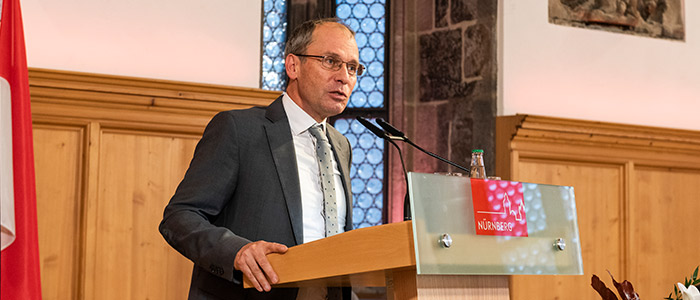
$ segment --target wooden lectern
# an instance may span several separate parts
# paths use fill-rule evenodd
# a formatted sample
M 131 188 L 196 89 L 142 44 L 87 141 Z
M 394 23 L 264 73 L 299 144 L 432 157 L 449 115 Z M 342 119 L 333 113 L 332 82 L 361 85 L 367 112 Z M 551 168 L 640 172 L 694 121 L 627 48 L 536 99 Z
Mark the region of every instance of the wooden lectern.
M 269 254 L 268 259 L 279 276 L 280 282 L 276 287 L 331 286 L 386 286 L 388 299 L 404 300 L 413 299 L 509 299 L 508 277 L 504 275 L 417 275 L 411 220 L 403 222 L 358 229 L 290 248 L 286 254 Z M 250 281 L 245 280 L 244 284 L 247 288 L 251 287 Z
M 583 270 L 573 187 L 536 184 L 497 180 L 484 180 L 434 174 L 408 173 L 413 221 L 402 222 L 354 230 L 291 248 L 284 254 L 269 254 L 268 258 L 280 277 L 280 287 L 325 286 L 387 286 L 388 299 L 509 299 L 509 274 L 550 275 L 583 275 Z

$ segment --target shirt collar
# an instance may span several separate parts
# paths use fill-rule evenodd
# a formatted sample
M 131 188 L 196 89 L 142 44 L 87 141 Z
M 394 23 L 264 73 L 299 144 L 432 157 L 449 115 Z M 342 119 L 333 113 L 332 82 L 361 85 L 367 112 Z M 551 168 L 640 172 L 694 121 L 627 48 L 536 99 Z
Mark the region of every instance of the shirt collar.
M 291 131 L 295 135 L 301 134 L 309 128 L 314 125 L 319 124 L 307 113 L 302 109 L 291 99 L 287 93 L 283 93 L 283 106 L 289 121 Z M 320 123 L 322 126 L 325 133 L 326 130 L 326 118 Z

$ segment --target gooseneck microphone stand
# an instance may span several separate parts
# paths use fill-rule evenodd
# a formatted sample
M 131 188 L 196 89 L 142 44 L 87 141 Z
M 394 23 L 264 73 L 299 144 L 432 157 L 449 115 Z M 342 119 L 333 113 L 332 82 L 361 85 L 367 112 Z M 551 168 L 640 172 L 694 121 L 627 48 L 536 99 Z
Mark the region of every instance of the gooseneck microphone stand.
M 469 174 L 469 169 L 462 166 L 424 149 L 417 145 L 407 138 L 405 134 L 381 118 L 376 119 L 377 124 L 379 124 L 383 129 L 378 128 L 367 119 L 357 115 L 356 119 L 369 130 L 378 137 L 390 142 L 398 151 L 403 170 L 406 183 L 406 193 L 404 199 L 404 220 L 412 220 L 408 190 L 408 184 L 407 172 L 401 150 L 394 141 L 397 140 L 405 142 L 422 152 L 441 161 L 451 165 Z

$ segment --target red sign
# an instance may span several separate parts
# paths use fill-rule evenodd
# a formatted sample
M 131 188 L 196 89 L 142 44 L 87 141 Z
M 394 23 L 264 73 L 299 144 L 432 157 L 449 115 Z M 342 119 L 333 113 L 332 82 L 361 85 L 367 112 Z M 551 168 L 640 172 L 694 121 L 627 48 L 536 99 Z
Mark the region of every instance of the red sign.
M 478 235 L 515 236 L 524 237 L 528 237 L 527 224 L 527 220 L 525 210 L 522 183 L 502 180 L 493 180 L 471 179 L 471 185 L 476 233 Z

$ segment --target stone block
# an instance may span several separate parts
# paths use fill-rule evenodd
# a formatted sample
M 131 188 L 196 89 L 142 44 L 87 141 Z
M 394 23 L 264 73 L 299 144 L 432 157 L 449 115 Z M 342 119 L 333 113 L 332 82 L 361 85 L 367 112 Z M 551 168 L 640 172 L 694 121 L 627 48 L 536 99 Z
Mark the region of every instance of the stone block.
M 464 21 L 468 21 L 476 19 L 477 15 L 477 0 L 451 0 L 450 11 L 450 19 L 453 24 L 457 24 Z
M 493 35 L 487 26 L 480 24 L 476 24 L 467 28 L 464 33 L 464 63 L 463 68 L 465 77 L 470 77 L 483 75 L 483 72 L 496 54 L 492 45 Z
M 461 68 L 462 54 L 462 36 L 460 28 L 453 30 L 444 30 L 422 35 L 419 39 L 420 47 L 420 100 L 424 101 L 446 100 L 453 97 L 463 96 L 468 86 L 462 83 L 462 72 Z
M 436 28 L 445 27 L 448 25 L 448 19 L 447 12 L 449 4 L 448 0 L 435 0 L 435 26 Z
M 421 101 L 424 102 L 435 101 L 439 101 L 453 97 L 466 97 L 471 89 L 473 83 L 455 82 L 450 81 L 448 82 L 432 81 L 428 78 L 426 78 L 427 86 L 421 86 Z
M 468 92 L 462 97 L 449 99 L 449 107 L 451 112 L 452 118 L 450 130 L 450 159 L 460 164 L 465 166 L 469 165 L 471 156 L 471 149 L 484 149 L 485 153 L 485 163 L 488 171 L 493 170 L 494 138 L 493 133 L 496 107 L 495 104 L 495 91 L 492 91 L 493 87 L 488 80 L 481 80 L 470 82 Z
M 473 141 L 475 146 L 484 149 L 485 154 L 484 157 L 485 166 L 487 170 L 487 175 L 499 175 L 494 173 L 495 169 L 495 144 L 494 140 L 495 118 L 496 115 L 495 102 L 489 99 L 485 99 L 484 101 L 474 101 L 474 126 L 473 128 L 474 132 Z
M 495 86 L 492 80 L 483 79 L 479 81 L 475 86 L 474 90 L 470 97 L 471 103 L 471 117 L 473 121 L 473 127 L 472 148 L 483 149 L 485 152 L 484 160 L 488 175 L 492 175 L 495 167 L 495 144 L 494 135 L 496 111 L 496 97 Z
M 478 0 L 477 9 L 477 19 L 484 21 L 491 19 L 495 21 L 497 16 L 498 8 L 498 1 L 490 0 Z M 494 25 L 495 27 L 495 22 Z
M 480 134 L 477 132 L 475 133 L 473 129 L 474 125 L 474 121 L 470 114 L 465 114 L 457 117 L 453 120 L 451 130 L 450 159 L 463 166 L 468 168 L 470 163 L 471 154 L 471 150 L 474 144 L 473 139 L 475 134 Z
M 432 1 L 417 1 L 416 6 L 416 29 L 419 31 L 427 31 L 433 29 L 433 21 L 435 14 L 434 8 L 433 10 L 434 2 Z
M 452 118 L 451 109 L 446 101 L 443 103 L 425 103 L 419 104 L 416 108 L 416 124 L 421 124 L 414 127 L 415 136 L 411 138 L 416 144 L 427 150 L 443 157 L 447 157 L 449 149 L 449 125 Z M 417 172 L 446 172 L 448 169 L 448 165 L 415 149 L 411 151 L 413 164 L 412 169 Z

